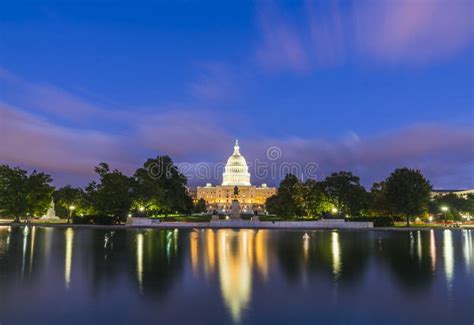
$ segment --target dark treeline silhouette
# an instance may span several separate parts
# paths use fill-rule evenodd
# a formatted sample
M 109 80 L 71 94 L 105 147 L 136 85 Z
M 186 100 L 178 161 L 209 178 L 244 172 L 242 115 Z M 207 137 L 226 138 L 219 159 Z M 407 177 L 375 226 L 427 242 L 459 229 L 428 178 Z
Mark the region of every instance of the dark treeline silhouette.
M 56 214 L 61 217 L 66 218 L 75 217 L 75 222 L 82 222 L 87 223 L 93 220 L 103 223 L 116 223 L 123 222 L 129 214 L 144 216 L 170 215 L 176 213 L 190 213 L 193 209 L 192 199 L 187 193 L 187 179 L 173 163 L 169 156 L 159 156 L 153 159 L 148 159 L 141 168 L 138 168 L 132 176 L 127 176 L 117 169 L 111 170 L 107 163 L 100 163 L 95 169 L 99 181 L 92 181 L 85 189 L 68 186 L 56 189 L 51 185 L 52 179 L 49 175 L 35 171 L 30 173 L 18 167 L 12 167 L 5 165 L 0 165 L 0 215 L 6 217 L 13 217 L 17 223 L 23 218 L 43 215 L 48 208 L 52 197 L 54 198 Z
M 419 170 L 400 168 L 391 173 L 388 178 L 380 183 L 374 183 L 370 191 L 366 190 L 360 183 L 359 177 L 344 171 L 331 174 L 323 180 L 318 182 L 312 179 L 302 182 L 295 175 L 289 174 L 281 181 L 277 194 L 267 199 L 266 206 L 268 211 L 272 214 L 287 218 L 296 218 L 300 217 L 313 218 L 342 218 L 379 217 L 402 218 L 409 225 L 410 220 L 417 217 L 428 218 L 429 214 L 441 217 L 447 215 L 440 212 L 440 207 L 445 205 L 450 207 L 450 219 L 459 219 L 462 213 L 473 215 L 474 209 L 474 195 L 469 195 L 464 198 L 451 194 L 444 196 L 431 197 L 432 187 L 430 183 Z
M 187 179 L 168 156 L 159 156 L 148 160 L 130 176 L 127 176 L 117 169 L 111 170 L 107 163 L 100 163 L 95 169 L 99 180 L 90 182 L 84 189 L 67 186 L 57 189 L 51 185 L 52 180 L 51 176 L 41 172 L 34 171 L 30 173 L 18 167 L 0 165 L 0 216 L 13 217 L 17 223 L 23 218 L 45 215 L 53 196 L 57 215 L 62 218 L 73 219 L 75 223 L 93 223 L 108 224 L 124 222 L 128 215 L 151 217 L 206 212 L 206 204 L 203 199 L 193 204 L 187 190 Z M 418 217 L 427 218 L 429 214 L 446 219 L 460 219 L 462 214 L 474 214 L 474 196 L 460 197 L 453 194 L 431 198 L 432 186 L 419 170 L 400 168 L 391 173 L 388 178 L 379 183 L 374 183 L 369 192 L 360 183 L 360 178 L 350 172 L 344 171 L 333 173 L 321 181 L 310 179 L 304 182 L 300 181 L 295 175 L 289 174 L 281 181 L 277 194 L 267 199 L 266 206 L 268 212 L 282 218 L 359 218 L 388 217 L 403 218 L 409 226 L 410 219 Z M 441 211 L 440 206 L 449 206 L 449 211 Z

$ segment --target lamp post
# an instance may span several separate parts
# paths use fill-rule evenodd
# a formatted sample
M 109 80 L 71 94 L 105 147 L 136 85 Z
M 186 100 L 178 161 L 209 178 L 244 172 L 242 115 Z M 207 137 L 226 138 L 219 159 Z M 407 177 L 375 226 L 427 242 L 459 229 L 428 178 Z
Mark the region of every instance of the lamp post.
M 67 222 L 69 225 L 70 221 L 70 220 L 72 216 L 73 211 L 75 210 L 75 206 L 74 205 L 70 205 L 69 208 L 69 214 Z
M 441 209 L 443 211 L 444 215 L 444 223 L 446 227 L 447 217 L 447 211 L 450 209 L 446 206 L 442 206 Z
M 143 213 L 145 212 L 145 207 L 141 206 L 140 205 L 139 210 L 143 215 L 145 218 L 146 214 L 147 213 Z

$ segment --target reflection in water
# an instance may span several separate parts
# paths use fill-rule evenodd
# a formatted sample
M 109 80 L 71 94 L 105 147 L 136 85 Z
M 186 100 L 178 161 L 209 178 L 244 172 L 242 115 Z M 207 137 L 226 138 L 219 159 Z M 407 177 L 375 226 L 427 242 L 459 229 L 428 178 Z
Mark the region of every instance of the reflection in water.
M 331 249 L 333 263 L 332 264 L 333 270 L 333 274 L 336 278 L 339 276 L 341 269 L 341 255 L 340 248 L 339 233 L 334 231 L 333 233 L 332 231 L 331 241 L 331 245 L 332 251 Z
M 69 289 L 71 281 L 71 273 L 72 261 L 73 247 L 74 231 L 72 228 L 68 228 L 65 233 L 66 243 L 65 265 L 65 285 L 66 289 Z
M 251 299 L 252 283 L 252 275 L 254 264 L 264 280 L 268 275 L 268 251 L 267 242 L 268 232 L 263 230 L 256 231 L 252 230 L 242 230 L 238 231 L 230 230 L 220 230 L 216 231 L 211 229 L 202 231 L 194 231 L 190 233 L 190 247 L 191 263 L 193 274 L 197 276 L 200 268 L 203 268 L 205 273 L 214 273 L 217 263 L 220 288 L 225 303 L 230 312 L 232 319 L 236 322 L 240 322 L 242 315 L 242 310 L 247 307 Z
M 137 234 L 136 243 L 136 248 L 137 268 L 137 279 L 139 286 L 140 293 L 142 293 L 143 289 L 143 244 L 144 238 L 143 240 L 144 235 L 143 233 L 139 233 Z
M 198 233 L 194 231 L 190 234 L 190 245 L 192 269 L 194 274 L 197 274 L 198 268 Z
M 9 226 L 0 226 L 0 256 L 4 254 L 8 251 L 10 244 L 10 239 L 11 227 Z
M 436 244 L 435 233 L 433 229 L 431 229 L 430 234 L 430 253 L 431 259 L 432 271 L 435 271 L 436 265 Z
M 31 272 L 33 264 L 33 259 L 35 247 L 36 229 L 38 227 L 33 226 L 32 228 L 31 237 L 30 251 L 29 266 L 29 271 L 31 275 Z
M 205 270 L 212 272 L 210 273 L 214 273 L 215 269 L 215 236 L 214 231 L 207 231 L 206 235 L 207 247 L 208 262 L 208 266 Z
M 454 263 L 454 252 L 453 245 L 452 234 L 451 230 L 444 230 L 443 235 L 444 238 L 443 245 L 444 264 L 447 283 L 448 283 L 448 287 L 451 287 L 453 275 Z
M 27 243 L 28 239 L 29 229 L 28 225 L 24 227 L 23 232 L 23 237 L 22 256 L 22 266 L 21 270 L 22 280 L 24 276 L 25 266 L 26 257 Z
M 251 230 L 236 232 L 226 230 L 222 230 L 217 232 L 218 240 L 218 254 L 219 274 L 221 289 L 225 303 L 230 310 L 233 321 L 240 322 L 242 309 L 246 307 L 250 300 L 251 287 L 252 283 L 251 266 L 251 261 L 250 256 L 253 248 L 249 243 L 250 235 Z
M 257 266 L 264 280 L 267 280 L 268 276 L 268 247 L 267 243 L 268 237 L 268 231 L 262 230 L 258 230 L 255 239 L 255 255 Z
M 303 238 L 303 249 L 304 263 L 307 264 L 309 255 L 309 240 L 310 240 L 309 236 Z
M 463 253 L 465 261 L 466 267 L 466 271 L 471 274 L 474 261 L 473 260 L 473 250 L 472 235 L 472 231 L 468 230 L 463 230 Z
M 421 264 L 422 256 L 422 246 L 421 237 L 421 233 L 419 230 L 417 233 L 417 253 L 419 261 Z

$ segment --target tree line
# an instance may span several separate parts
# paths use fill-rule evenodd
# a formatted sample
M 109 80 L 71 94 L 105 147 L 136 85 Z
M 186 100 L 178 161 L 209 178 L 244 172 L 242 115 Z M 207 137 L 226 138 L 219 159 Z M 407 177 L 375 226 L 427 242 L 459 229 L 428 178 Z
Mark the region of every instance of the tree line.
M 360 183 L 360 178 L 349 172 L 343 171 L 331 174 L 320 182 L 310 179 L 304 182 L 300 181 L 295 175 L 289 174 L 281 181 L 277 194 L 267 199 L 266 206 L 268 212 L 277 216 L 317 218 L 334 216 L 341 217 L 393 217 L 405 219 L 408 226 L 411 219 L 418 217 L 427 219 L 430 214 L 450 219 L 461 219 L 461 215 L 472 215 L 474 211 L 474 195 L 469 195 L 465 198 L 453 194 L 431 197 L 432 186 L 419 170 L 404 168 L 400 168 L 392 172 L 387 179 L 379 183 L 374 183 L 369 192 Z M 440 210 L 443 206 L 448 207 L 450 213 Z
M 11 167 L 7 165 L 0 165 L 0 215 L 6 217 L 13 217 L 17 223 L 23 217 L 43 215 L 49 207 L 52 197 L 54 198 L 56 214 L 61 217 L 69 219 L 73 214 L 79 216 L 95 215 L 110 218 L 112 222 L 121 222 L 130 214 L 149 216 L 191 212 L 193 208 L 193 202 L 187 191 L 187 179 L 178 169 L 169 156 L 159 156 L 147 160 L 142 167 L 137 169 L 132 176 L 127 176 L 117 169 L 111 170 L 108 164 L 102 163 L 94 168 L 99 180 L 90 182 L 84 189 L 67 186 L 56 189 L 51 185 L 52 179 L 50 175 L 40 172 L 34 171 L 30 173 L 18 167 Z
M 142 216 L 166 216 L 177 213 L 206 212 L 206 203 L 202 199 L 194 204 L 187 191 L 187 179 L 178 169 L 169 156 L 159 156 L 148 160 L 129 177 L 117 169 L 111 170 L 107 163 L 100 163 L 95 169 L 98 180 L 90 182 L 84 189 L 67 186 L 56 189 L 51 184 L 53 179 L 46 173 L 34 171 L 30 173 L 18 167 L 0 165 L 0 216 L 14 218 L 17 223 L 23 217 L 41 216 L 46 212 L 53 196 L 57 215 L 68 219 L 73 216 L 100 216 L 110 222 L 117 223 L 123 221 L 130 214 Z M 382 182 L 373 184 L 369 192 L 360 184 L 360 178 L 350 172 L 343 171 L 331 174 L 322 181 L 310 179 L 304 182 L 300 181 L 295 175 L 289 174 L 281 181 L 277 194 L 267 199 L 266 208 L 269 213 L 285 218 L 304 217 L 308 218 L 335 217 L 392 217 L 403 218 L 409 224 L 409 220 L 417 217 L 426 218 L 431 215 L 454 220 L 461 219 L 463 215 L 474 215 L 474 195 L 469 195 L 465 198 L 452 194 L 431 198 L 432 186 L 419 170 L 401 168 L 394 171 Z M 441 207 L 448 207 L 446 211 L 441 211 Z

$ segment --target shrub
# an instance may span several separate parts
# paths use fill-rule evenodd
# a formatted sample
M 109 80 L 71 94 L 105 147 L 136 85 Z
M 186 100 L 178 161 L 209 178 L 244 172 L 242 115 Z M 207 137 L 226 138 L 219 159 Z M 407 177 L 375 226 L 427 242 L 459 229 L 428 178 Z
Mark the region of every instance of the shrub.
M 91 224 L 92 222 L 92 217 L 90 216 L 80 216 L 74 215 L 72 218 L 73 225 L 74 224 Z
M 86 215 L 84 216 L 73 216 L 72 220 L 74 224 L 84 224 L 105 225 L 111 225 L 116 224 L 120 222 L 122 218 L 118 217 L 112 217 L 104 215 Z
M 345 219 L 346 221 L 351 222 L 373 222 L 374 227 L 393 227 L 394 225 L 394 219 L 391 217 L 358 217 L 356 218 L 349 218 Z
M 115 218 L 113 217 L 102 215 L 95 215 L 93 216 L 92 217 L 92 223 L 96 225 L 111 225 L 115 223 Z

